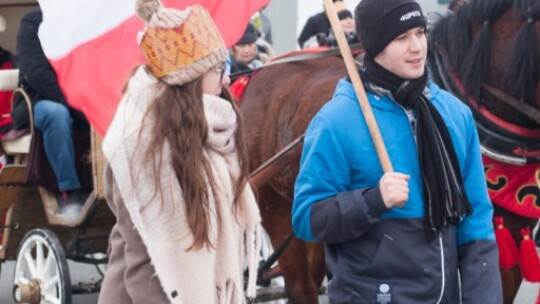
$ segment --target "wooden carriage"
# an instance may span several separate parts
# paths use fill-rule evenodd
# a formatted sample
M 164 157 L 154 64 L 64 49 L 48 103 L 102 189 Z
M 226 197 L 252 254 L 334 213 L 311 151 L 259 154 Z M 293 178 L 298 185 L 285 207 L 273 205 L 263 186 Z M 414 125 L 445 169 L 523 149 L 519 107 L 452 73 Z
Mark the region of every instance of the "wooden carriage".
M 67 259 L 99 265 L 107 262 L 108 235 L 116 220 L 104 201 L 102 183 L 102 173 L 104 166 L 101 150 L 101 139 L 92 131 L 87 135 L 89 148 L 85 152 L 87 171 L 92 175 L 86 177 L 92 182 L 92 191 L 77 217 L 66 217 L 60 213 L 59 203 L 53 190 L 26 184 L 27 168 L 32 137 L 36 135 L 33 130 L 33 118 L 31 114 L 30 119 L 30 127 L 27 133 L 21 136 L 6 137 L 1 141 L 3 150 L 11 161 L 0 170 L 0 263 L 6 260 L 16 260 L 14 283 L 14 297 L 18 302 L 29 303 L 71 303 L 71 292 L 83 292 L 79 286 L 71 286 Z M 22 89 L 16 88 L 18 70 L 0 71 L 0 90 L 14 90 L 14 95 L 22 95 L 24 101 L 30 103 L 27 95 Z M 84 291 L 93 292 L 99 289 L 100 281 L 84 285 Z

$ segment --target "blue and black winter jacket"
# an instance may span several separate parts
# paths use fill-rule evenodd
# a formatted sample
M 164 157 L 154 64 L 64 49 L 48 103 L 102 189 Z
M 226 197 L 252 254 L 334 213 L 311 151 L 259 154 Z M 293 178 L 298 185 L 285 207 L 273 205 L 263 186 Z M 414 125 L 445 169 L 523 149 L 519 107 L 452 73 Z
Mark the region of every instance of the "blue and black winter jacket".
M 425 227 L 422 187 L 414 130 L 414 116 L 392 100 L 389 95 L 380 96 L 368 93 L 369 100 L 395 171 L 411 175 L 409 199 L 404 206 L 386 209 L 377 186 L 383 172 L 351 83 L 341 79 L 332 100 L 323 107 L 312 120 L 306 133 L 299 174 L 295 186 L 295 195 L 292 213 L 292 226 L 297 237 L 309 241 L 325 242 L 328 269 L 334 275 L 327 288 L 332 303 L 459 303 L 458 271 L 461 279 L 461 303 L 501 303 L 502 296 L 498 262 L 498 255 L 492 222 L 492 207 L 487 191 L 476 128 L 470 109 L 450 94 L 430 82 L 427 87 L 429 98 L 443 117 L 453 141 L 467 193 L 473 212 L 458 224 L 447 228 L 436 238 L 428 238 Z

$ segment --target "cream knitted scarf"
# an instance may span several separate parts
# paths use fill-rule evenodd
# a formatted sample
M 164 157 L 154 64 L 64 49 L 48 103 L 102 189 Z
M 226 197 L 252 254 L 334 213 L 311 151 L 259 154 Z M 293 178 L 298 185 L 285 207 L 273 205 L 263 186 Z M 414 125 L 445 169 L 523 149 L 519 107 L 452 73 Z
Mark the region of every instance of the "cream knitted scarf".
M 158 95 L 157 80 L 141 67 L 132 77 L 103 143 L 104 154 L 111 167 L 121 195 L 135 227 L 145 244 L 162 287 L 171 303 L 197 303 L 236 304 L 245 302 L 245 296 L 254 297 L 256 276 L 260 246 L 261 220 L 258 207 L 251 189 L 248 184 L 241 193 L 237 207 L 233 206 L 234 191 L 233 186 L 240 172 L 234 139 L 236 128 L 236 116 L 229 102 L 214 96 L 204 95 L 203 102 L 209 130 L 208 139 L 204 153 L 211 166 L 211 173 L 217 185 L 214 190 L 208 185 L 210 200 L 210 239 L 214 247 L 185 251 L 193 244 L 193 236 L 187 224 L 181 189 L 170 164 L 171 152 L 167 143 L 162 152 L 163 164 L 159 172 L 154 172 L 153 165 L 133 160 L 141 160 L 151 137 L 151 119 L 142 120 L 150 102 Z M 247 264 L 249 271 L 248 289 L 244 295 L 243 269 Z M 155 181 L 157 175 L 161 181 L 161 188 L 157 191 Z

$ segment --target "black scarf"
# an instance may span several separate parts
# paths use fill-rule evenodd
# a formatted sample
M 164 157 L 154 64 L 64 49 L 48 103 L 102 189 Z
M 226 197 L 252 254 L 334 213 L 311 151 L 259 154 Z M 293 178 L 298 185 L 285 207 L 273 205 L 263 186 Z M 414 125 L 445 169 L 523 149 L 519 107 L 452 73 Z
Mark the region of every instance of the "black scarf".
M 458 160 L 450 135 L 442 117 L 438 111 L 423 93 L 428 80 L 427 71 L 419 79 L 407 80 L 401 78 L 382 67 L 366 54 L 364 61 L 366 80 L 377 86 L 390 91 L 395 101 L 405 108 L 414 110 L 416 117 L 416 132 L 420 169 L 423 185 L 424 208 L 429 232 L 437 233 L 449 224 L 456 224 L 465 216 L 471 214 L 471 208 L 464 187 Z

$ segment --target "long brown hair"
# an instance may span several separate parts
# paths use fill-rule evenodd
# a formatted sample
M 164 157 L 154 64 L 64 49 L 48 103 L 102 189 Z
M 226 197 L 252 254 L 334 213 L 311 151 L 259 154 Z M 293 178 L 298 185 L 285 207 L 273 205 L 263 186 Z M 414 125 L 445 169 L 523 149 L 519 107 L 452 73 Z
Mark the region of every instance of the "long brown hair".
M 157 191 L 161 191 L 160 182 L 158 173 L 162 165 L 161 152 L 166 143 L 171 149 L 171 162 L 182 191 L 188 225 L 194 237 L 194 242 L 188 250 L 202 248 L 203 246 L 212 247 L 209 234 L 210 226 L 209 189 L 215 189 L 215 183 L 210 169 L 210 165 L 203 152 L 208 136 L 208 126 L 206 120 L 202 98 L 202 76 L 195 80 L 181 86 L 169 85 L 160 81 L 160 93 L 151 104 L 147 110 L 145 117 L 152 117 L 153 122 L 152 129 L 153 136 L 148 149 L 145 153 L 145 161 L 149 161 L 154 164 L 154 171 L 156 178 Z M 234 204 L 235 210 L 241 192 L 246 184 L 248 179 L 247 149 L 243 137 L 243 126 L 240 114 L 236 106 L 231 102 L 236 113 L 238 126 L 235 137 L 239 164 L 241 169 L 241 173 L 234 187 Z M 230 101 L 229 94 L 225 93 L 221 96 Z

